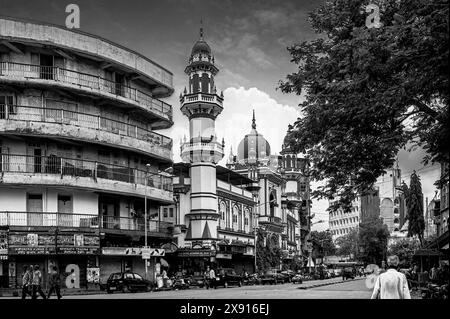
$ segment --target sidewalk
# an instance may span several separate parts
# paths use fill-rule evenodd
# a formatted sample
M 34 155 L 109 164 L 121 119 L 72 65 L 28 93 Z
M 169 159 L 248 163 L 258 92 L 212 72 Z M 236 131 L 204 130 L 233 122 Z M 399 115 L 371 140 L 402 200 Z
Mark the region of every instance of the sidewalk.
M 319 280 L 313 280 L 303 281 L 303 283 L 298 285 L 299 287 L 296 289 L 308 289 L 329 285 L 343 283 L 359 280 L 364 280 L 367 278 L 365 277 L 358 277 L 354 279 L 352 279 L 342 280 L 342 277 L 335 277 L 335 278 Z
M 64 296 L 73 295 L 86 295 L 101 294 L 105 294 L 106 292 L 102 290 L 98 289 L 61 289 L 61 294 L 64 299 Z M 21 296 L 21 289 L 17 288 L 17 289 L 10 288 L 8 289 L 0 289 L 0 297 L 7 297 L 20 298 Z M 51 295 L 51 299 L 55 299 L 57 298 L 55 294 Z M 46 290 L 44 290 L 44 294 L 45 293 L 49 292 Z M 31 297 L 27 296 L 27 300 Z

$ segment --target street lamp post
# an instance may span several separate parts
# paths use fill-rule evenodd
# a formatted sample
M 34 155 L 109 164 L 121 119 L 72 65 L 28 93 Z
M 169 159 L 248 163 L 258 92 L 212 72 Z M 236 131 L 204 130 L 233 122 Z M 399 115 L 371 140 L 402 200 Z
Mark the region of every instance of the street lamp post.
M 147 194 L 148 176 L 149 170 L 151 165 L 150 164 L 146 164 L 145 181 L 145 187 L 144 206 L 144 238 L 144 245 L 146 250 L 148 246 L 147 230 L 148 232 L 147 217 Z M 145 261 L 145 276 L 147 280 L 148 278 L 148 259 L 144 259 Z

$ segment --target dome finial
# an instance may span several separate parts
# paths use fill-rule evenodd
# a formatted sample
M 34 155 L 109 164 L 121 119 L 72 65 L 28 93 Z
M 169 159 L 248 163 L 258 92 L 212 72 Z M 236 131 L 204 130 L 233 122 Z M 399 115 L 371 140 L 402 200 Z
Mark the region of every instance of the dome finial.
M 201 17 L 200 24 L 200 39 L 203 40 L 203 20 Z
M 255 115 L 255 111 L 253 108 L 253 114 L 252 125 L 252 129 L 256 129 L 256 124 Z

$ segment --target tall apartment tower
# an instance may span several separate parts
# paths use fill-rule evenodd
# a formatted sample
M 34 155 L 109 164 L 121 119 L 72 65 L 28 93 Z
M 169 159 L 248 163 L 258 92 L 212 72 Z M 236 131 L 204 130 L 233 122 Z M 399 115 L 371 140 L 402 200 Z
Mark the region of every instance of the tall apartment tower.
M 218 203 L 216 189 L 216 164 L 224 157 L 224 142 L 218 142 L 215 132 L 215 120 L 223 109 L 223 93 L 217 94 L 214 77 L 218 72 L 210 47 L 203 39 L 203 28 L 200 28 L 200 38 L 193 47 L 185 72 L 188 76 L 189 86 L 180 96 L 181 110 L 183 114 L 189 118 L 190 138 L 181 144 L 181 156 L 184 162 L 190 163 L 191 189 L 191 210 L 186 216 L 189 220 L 186 241 L 206 246 L 217 239 L 217 230 L 219 214 L 217 213 Z

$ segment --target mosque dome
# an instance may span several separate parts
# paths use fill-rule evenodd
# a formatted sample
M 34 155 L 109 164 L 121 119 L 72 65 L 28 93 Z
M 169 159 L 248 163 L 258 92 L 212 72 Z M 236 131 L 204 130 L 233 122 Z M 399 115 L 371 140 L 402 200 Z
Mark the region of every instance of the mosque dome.
M 270 145 L 266 139 L 262 135 L 257 132 L 256 127 L 255 114 L 253 111 L 252 128 L 250 133 L 245 135 L 245 136 L 241 141 L 238 146 L 237 157 L 237 161 L 241 164 L 254 164 L 263 163 L 267 164 L 271 152 Z

